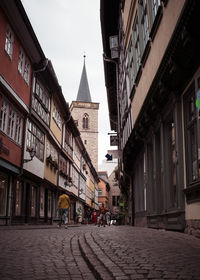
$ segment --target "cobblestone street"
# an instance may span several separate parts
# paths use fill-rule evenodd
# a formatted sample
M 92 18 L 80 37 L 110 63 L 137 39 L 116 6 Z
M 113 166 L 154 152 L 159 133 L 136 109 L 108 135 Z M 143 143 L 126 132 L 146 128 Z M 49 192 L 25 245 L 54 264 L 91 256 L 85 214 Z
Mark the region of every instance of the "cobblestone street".
M 115 226 L 98 228 L 92 225 L 86 226 L 85 225 L 78 227 L 71 226 L 67 229 L 60 229 L 53 226 L 45 227 L 37 226 L 27 227 L 0 228 L 0 280 L 15 279 L 73 279 L 103 279 L 107 280 L 112 279 L 122 280 L 129 279 L 200 279 L 200 240 L 194 237 L 181 233 L 126 226 Z

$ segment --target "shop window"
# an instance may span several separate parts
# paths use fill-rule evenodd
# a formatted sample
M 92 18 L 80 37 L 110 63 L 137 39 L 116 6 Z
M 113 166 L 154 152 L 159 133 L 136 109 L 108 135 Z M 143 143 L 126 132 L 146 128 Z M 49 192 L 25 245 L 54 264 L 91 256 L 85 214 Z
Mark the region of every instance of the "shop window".
M 149 207 L 148 207 L 151 212 L 155 212 L 155 203 L 156 203 L 154 179 L 154 167 L 153 162 L 154 164 L 153 151 L 153 143 L 151 140 L 151 142 L 147 144 L 147 185 L 149 196 Z M 146 168 L 145 166 L 144 173 L 145 175 L 146 169 Z
M 17 180 L 16 187 L 16 191 L 15 206 L 15 215 L 17 216 L 21 215 L 21 211 L 22 195 L 22 184 L 18 181 Z
M 6 205 L 7 197 L 8 183 L 8 179 L 6 175 L 0 172 L 0 216 L 5 216 L 6 214 Z
M 31 216 L 34 217 L 36 216 L 36 187 L 32 186 L 31 189 Z
M 40 217 L 44 217 L 44 188 L 41 187 L 40 190 Z
M 136 164 L 134 170 L 134 175 L 135 173 L 133 184 L 134 184 L 135 192 L 135 208 L 136 212 L 140 212 L 145 210 L 146 205 L 145 198 L 146 198 L 145 196 L 144 173 L 145 172 L 144 165 L 144 152 L 142 152 L 138 155 L 137 162 L 139 164 Z
M 51 218 L 52 214 L 51 215 L 52 211 L 52 192 L 48 190 L 48 218 Z
M 168 207 L 171 208 L 177 207 L 177 167 L 176 163 L 177 161 L 176 156 L 177 158 L 176 151 L 176 140 L 175 125 L 176 125 L 174 121 L 174 113 L 173 110 L 167 118 L 167 120 L 164 124 L 164 138 L 165 164 L 165 179 L 166 189 L 169 190 Z
M 197 180 L 200 176 L 200 140 L 198 134 L 198 129 L 200 129 L 199 124 L 200 126 L 199 118 L 200 120 L 199 111 L 199 107 L 198 110 L 195 106 L 196 97 L 195 94 L 195 90 L 194 83 L 189 89 L 185 95 L 184 101 L 185 111 L 184 109 L 185 114 L 185 118 L 186 140 L 186 161 L 188 174 L 187 178 L 188 184 L 189 184 Z

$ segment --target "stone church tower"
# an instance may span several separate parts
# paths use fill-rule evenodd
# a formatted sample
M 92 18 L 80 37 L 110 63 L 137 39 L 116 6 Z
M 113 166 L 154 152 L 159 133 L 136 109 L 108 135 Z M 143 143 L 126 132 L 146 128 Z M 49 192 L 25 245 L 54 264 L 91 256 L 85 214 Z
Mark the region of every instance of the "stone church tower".
M 82 140 L 90 157 L 92 161 L 93 166 L 95 167 L 96 171 L 98 171 L 98 115 L 99 103 L 92 102 L 89 88 L 86 70 L 85 63 L 85 55 L 84 58 L 84 63 L 79 87 L 76 101 L 72 101 L 70 108 L 72 116 L 76 123 L 81 135 Z

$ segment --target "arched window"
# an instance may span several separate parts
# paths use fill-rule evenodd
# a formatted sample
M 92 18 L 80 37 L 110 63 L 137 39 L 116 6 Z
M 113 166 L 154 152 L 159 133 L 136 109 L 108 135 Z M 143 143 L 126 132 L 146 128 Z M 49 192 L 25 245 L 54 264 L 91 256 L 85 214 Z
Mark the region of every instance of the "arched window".
M 89 127 L 89 118 L 88 114 L 85 113 L 83 117 L 83 129 L 88 129 Z

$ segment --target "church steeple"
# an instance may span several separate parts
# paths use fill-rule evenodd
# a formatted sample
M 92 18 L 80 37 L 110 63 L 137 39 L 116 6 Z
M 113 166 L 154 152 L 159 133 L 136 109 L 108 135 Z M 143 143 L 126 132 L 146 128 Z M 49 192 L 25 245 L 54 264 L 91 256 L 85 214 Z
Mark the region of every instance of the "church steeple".
M 86 57 L 84 54 L 84 63 L 82 73 L 81 79 L 78 92 L 76 101 L 88 102 L 92 102 L 89 88 L 87 76 L 85 64 L 85 57 Z

